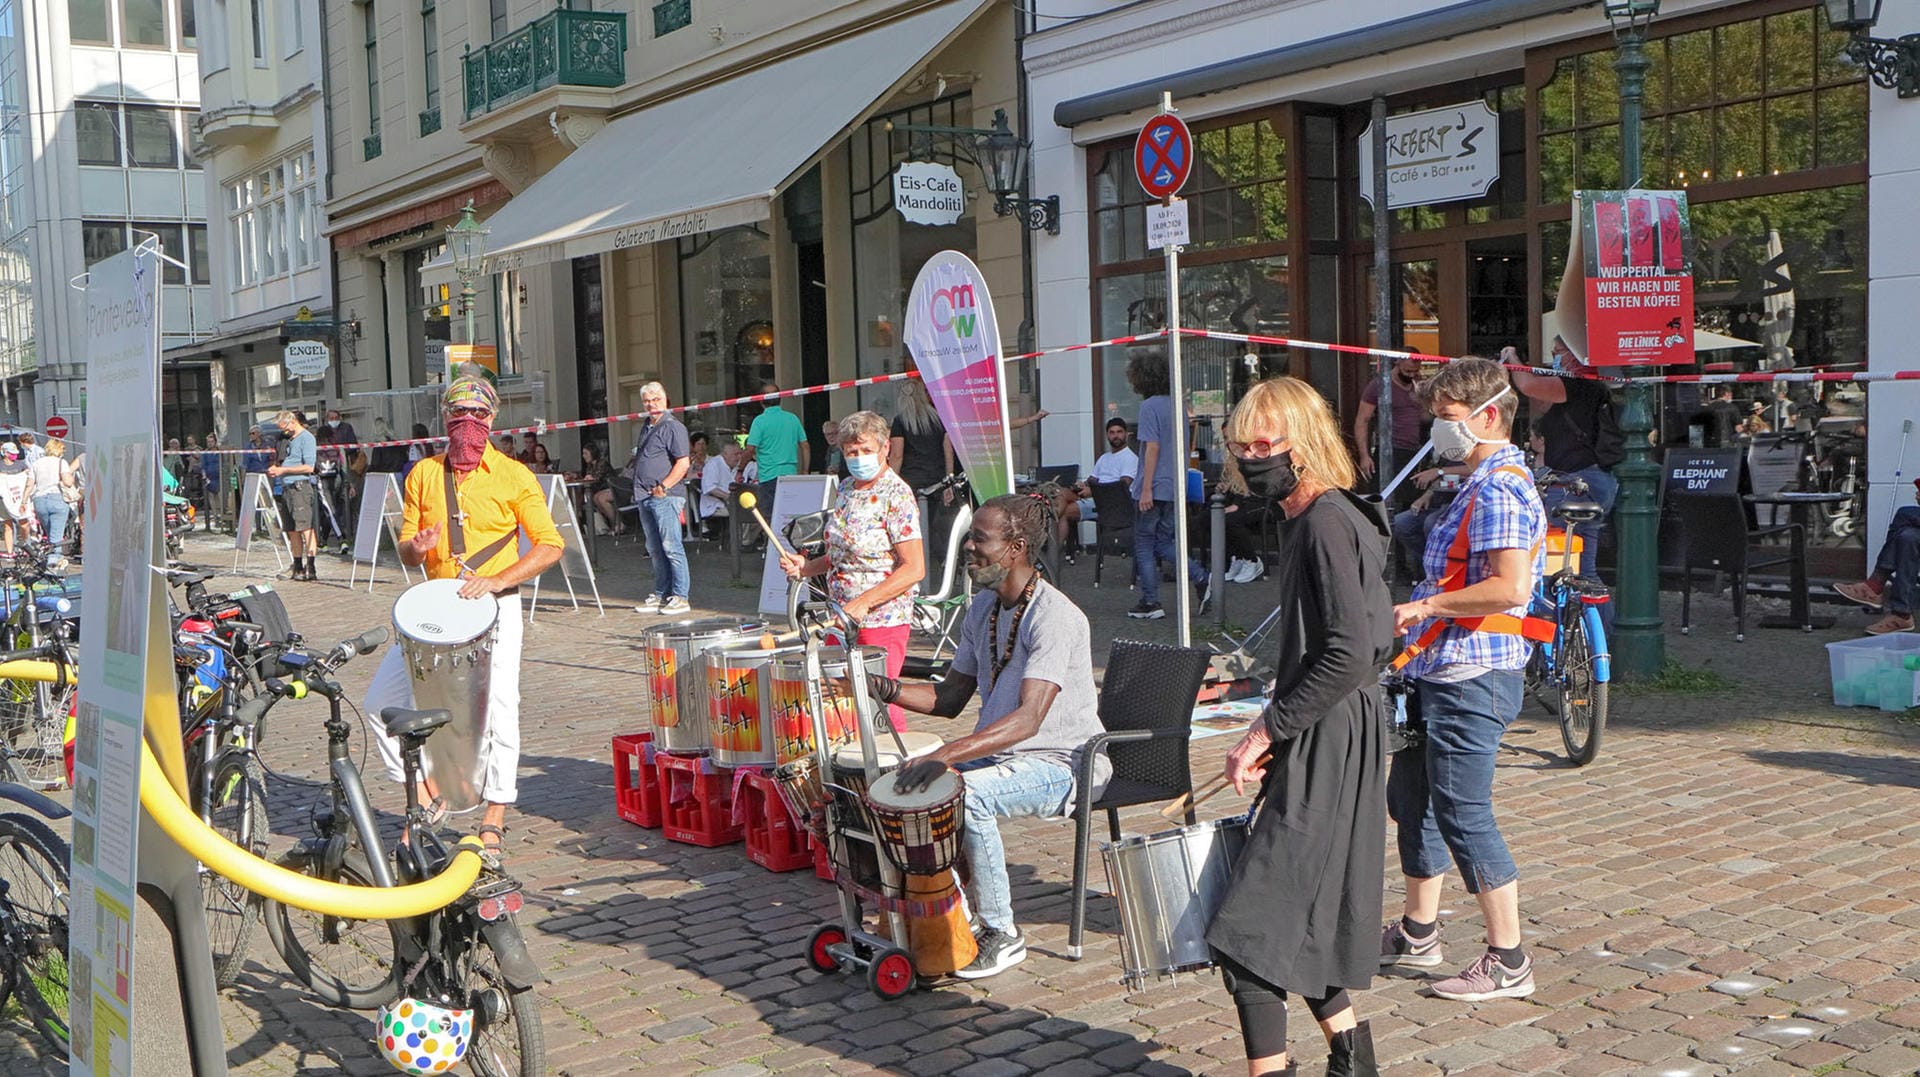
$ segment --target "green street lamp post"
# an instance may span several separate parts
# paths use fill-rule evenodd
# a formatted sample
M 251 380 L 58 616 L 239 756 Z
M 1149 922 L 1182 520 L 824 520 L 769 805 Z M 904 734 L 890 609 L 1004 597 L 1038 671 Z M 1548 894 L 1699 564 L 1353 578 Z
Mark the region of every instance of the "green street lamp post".
M 461 283 L 460 300 L 465 322 L 465 344 L 475 344 L 475 281 L 484 267 L 486 238 L 490 231 L 480 226 L 475 216 L 475 204 L 470 200 L 461 211 L 461 219 L 456 225 L 445 229 L 455 271 Z
M 1650 680 L 1658 676 L 1665 665 L 1665 645 L 1659 599 L 1657 486 L 1660 472 L 1649 440 L 1654 427 L 1650 386 L 1635 383 L 1626 389 L 1620 423 L 1625 445 L 1625 459 L 1616 469 L 1618 492 L 1615 508 L 1617 534 L 1619 601 L 1611 647 L 1614 670 L 1624 679 Z M 1640 122 L 1645 79 L 1650 64 L 1645 48 L 1649 24 L 1658 13 L 1661 0 L 1603 0 L 1616 39 L 1623 188 L 1638 188 L 1642 178 Z

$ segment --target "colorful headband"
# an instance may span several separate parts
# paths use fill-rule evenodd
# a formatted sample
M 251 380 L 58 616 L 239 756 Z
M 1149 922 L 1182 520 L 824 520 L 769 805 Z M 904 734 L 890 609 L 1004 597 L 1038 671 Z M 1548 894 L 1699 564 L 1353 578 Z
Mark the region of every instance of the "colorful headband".
M 443 398 L 443 406 L 449 408 L 457 406 L 483 406 L 490 412 L 497 412 L 499 401 L 497 391 L 485 378 L 477 375 L 461 375 L 450 382 Z

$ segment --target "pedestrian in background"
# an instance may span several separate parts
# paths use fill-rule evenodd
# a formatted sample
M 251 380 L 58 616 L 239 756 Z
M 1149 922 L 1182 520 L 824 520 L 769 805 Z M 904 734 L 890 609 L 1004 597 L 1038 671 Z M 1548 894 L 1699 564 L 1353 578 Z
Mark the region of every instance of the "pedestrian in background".
M 641 403 L 646 415 L 636 442 L 632 470 L 634 495 L 654 575 L 654 593 L 635 607 L 638 613 L 675 615 L 689 612 L 690 581 L 681 522 L 685 504 L 685 481 L 690 465 L 689 433 L 680 420 L 667 411 L 668 397 L 661 382 L 649 382 L 641 388 Z
M 64 458 L 66 442 L 54 437 L 48 443 L 41 457 L 29 465 L 33 480 L 33 506 L 36 519 L 52 553 L 51 563 L 56 566 L 63 560 L 66 547 L 66 532 L 70 514 L 70 504 L 77 496 L 72 469 Z
M 1170 395 L 1167 359 L 1162 349 L 1139 350 L 1130 362 L 1126 376 L 1134 392 L 1141 397 L 1136 434 L 1140 463 L 1135 486 L 1138 511 L 1135 524 L 1135 576 L 1140 599 L 1127 615 L 1136 619 L 1159 619 L 1166 616 L 1159 599 L 1160 563 L 1177 564 L 1175 513 L 1182 511 L 1181 496 L 1185 488 L 1183 462 L 1175 459 L 1172 443 L 1177 412 Z M 1189 576 L 1197 593 L 1199 612 L 1204 614 L 1211 596 L 1208 569 L 1197 559 L 1189 560 Z
M 809 447 L 801 421 L 776 400 L 771 400 L 750 425 L 746 446 L 748 459 L 756 463 L 770 512 L 775 502 L 778 480 L 788 475 L 807 472 L 809 468 Z M 770 381 L 762 384 L 759 391 L 763 394 L 779 393 L 779 387 Z

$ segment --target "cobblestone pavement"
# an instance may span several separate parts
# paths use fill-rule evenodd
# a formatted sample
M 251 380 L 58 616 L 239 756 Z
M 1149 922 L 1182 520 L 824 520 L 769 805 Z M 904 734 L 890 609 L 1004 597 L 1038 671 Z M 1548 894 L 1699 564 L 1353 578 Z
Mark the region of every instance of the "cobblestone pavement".
M 1694 637 L 1669 636 L 1676 659 L 1728 682 L 1710 693 L 1619 692 L 1601 759 L 1581 771 L 1564 765 L 1555 723 L 1531 704 L 1506 740 L 1497 781 L 1497 808 L 1522 870 L 1522 908 L 1540 987 L 1531 1000 L 1465 1005 L 1425 996 L 1420 979 L 1382 979 L 1356 999 L 1389 1074 L 1915 1074 L 1920 1062 L 1920 796 L 1912 727 L 1897 717 L 1828 706 L 1824 642 L 1858 633 L 1856 614 L 1833 633 L 1757 632 L 1734 644 L 1723 598 L 1704 600 Z M 774 875 L 749 862 L 739 846 L 709 850 L 670 842 L 614 816 L 608 738 L 640 726 L 634 645 L 648 620 L 630 611 L 647 575 L 636 548 L 603 546 L 606 615 L 544 603 L 526 640 L 522 798 L 508 837 L 508 865 L 529 889 L 523 929 L 550 982 L 542 991 L 550 1065 L 561 1074 L 955 1074 L 1243 1074 L 1236 1020 L 1225 992 L 1210 974 L 1130 992 L 1120 981 L 1113 902 L 1093 896 L 1086 959 L 1065 960 L 1072 830 L 1061 823 L 1021 822 L 1008 827 L 1016 908 L 1032 947 L 1028 961 L 989 981 L 940 983 L 891 1005 L 877 1002 L 857 977 L 815 975 L 800 957 L 808 932 L 834 914 L 829 887 L 806 872 Z M 262 934 L 256 934 L 250 967 L 223 1007 L 235 1074 L 380 1074 L 366 1016 L 325 1009 L 288 980 Z M 324 642 L 381 622 L 399 589 L 389 570 L 373 596 L 334 583 L 282 585 L 301 631 Z M 1064 576 L 1096 621 L 1095 638 L 1172 638 L 1171 624 L 1127 622 L 1124 560 L 1097 592 L 1084 562 Z M 312 778 L 324 759 L 316 721 L 278 714 L 264 756 L 277 773 Z M 696 555 L 694 597 L 700 608 L 745 610 L 756 592 L 728 582 L 725 557 Z M 1475 954 L 1479 915 L 1457 886 L 1448 892 L 1449 971 Z M 314 791 L 281 780 L 271 783 L 276 834 L 294 834 Z M 1296 1007 L 1294 1041 L 1304 1073 L 1319 1074 L 1325 1052 L 1303 1007 Z M 1233 737 L 1195 740 L 1195 774 L 1212 774 Z M 1232 590 L 1234 622 L 1272 597 L 1257 584 Z M 1158 813 L 1143 808 L 1122 815 L 1130 833 L 1160 829 Z M 224 569 L 232 553 L 204 540 L 188 556 Z M 347 669 L 356 693 L 373 670 L 370 658 Z M 399 796 L 382 782 L 376 800 L 391 809 Z M 1387 884 L 1388 908 L 1398 908 L 1397 876 Z M 961 721 L 924 726 L 954 736 Z

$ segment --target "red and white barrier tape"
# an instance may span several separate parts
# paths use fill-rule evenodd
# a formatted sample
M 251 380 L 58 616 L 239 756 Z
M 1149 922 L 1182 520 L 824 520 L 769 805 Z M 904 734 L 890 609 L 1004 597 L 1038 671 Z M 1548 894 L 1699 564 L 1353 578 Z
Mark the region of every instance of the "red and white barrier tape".
M 1505 369 L 1547 376 L 1596 380 L 1618 385 L 1847 382 L 1862 383 L 1920 381 L 1920 370 L 1874 372 L 1834 371 L 1787 371 L 1661 375 L 1622 377 L 1517 364 L 1501 364 Z M 1409 351 L 1183 327 L 1178 332 L 1184 337 L 1397 360 L 1410 358 L 1432 363 L 1452 363 L 1456 358 Z M 916 371 L 878 375 L 768 393 L 745 395 L 721 400 L 670 407 L 669 412 L 688 413 L 845 390 L 920 377 Z M 1113 347 L 1124 347 L 1166 339 L 1171 332 L 1162 329 L 1086 343 L 1052 347 L 1003 357 L 1003 363 Z M 646 419 L 646 412 L 627 413 L 549 423 L 543 420 L 530 425 L 493 430 L 496 435 L 544 434 L 551 431 L 578 429 Z M 425 438 L 329 444 L 319 449 L 368 449 L 442 443 L 444 435 Z M 167 455 L 240 455 L 265 449 L 165 449 Z

